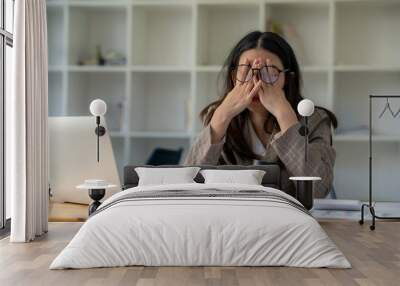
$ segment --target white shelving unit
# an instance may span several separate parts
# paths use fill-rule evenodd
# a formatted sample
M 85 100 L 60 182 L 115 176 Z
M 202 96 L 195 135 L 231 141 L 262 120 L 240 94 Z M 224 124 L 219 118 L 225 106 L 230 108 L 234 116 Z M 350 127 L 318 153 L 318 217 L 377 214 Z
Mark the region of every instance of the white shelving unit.
M 147 132 L 151 134 L 152 132 L 163 133 L 186 133 L 190 132 L 190 101 L 191 97 L 190 84 L 190 72 L 132 72 L 131 101 L 131 109 L 130 131 L 135 132 Z
M 197 65 L 201 66 L 218 66 L 222 65 L 230 50 L 244 35 L 250 31 L 260 29 L 260 17 L 259 12 L 260 8 L 260 4 L 254 3 L 247 4 L 248 1 L 243 3 L 219 4 L 217 0 L 212 4 L 202 4 L 196 5 L 197 11 L 197 45 Z
M 73 71 L 69 72 L 67 108 L 67 114 L 73 116 L 83 116 L 88 114 L 88 107 L 91 101 L 97 98 L 102 98 L 107 104 L 107 109 L 109 114 L 113 116 L 107 116 L 107 124 L 110 131 L 122 131 L 125 123 L 123 116 L 126 109 L 125 94 L 126 96 L 126 73 L 117 71 L 111 72 L 110 71 L 102 72 Z
M 159 5 L 137 4 L 132 5 L 132 48 L 131 52 L 132 56 L 132 64 L 141 66 L 168 66 L 186 68 L 192 67 L 193 49 L 193 45 L 191 40 L 192 34 L 192 5 L 169 5 L 166 3 Z
M 126 5 L 109 5 L 112 1 L 104 2 L 100 2 L 96 6 L 94 1 L 87 2 L 90 5 L 85 5 L 84 1 L 80 1 L 76 4 L 68 5 L 69 24 L 68 45 L 68 65 L 76 65 L 80 59 L 91 57 L 97 46 L 101 46 L 103 51 L 111 49 L 126 55 L 127 47 L 126 35 L 128 30 L 127 23 L 127 12 Z
M 361 127 L 368 127 L 368 95 L 372 93 L 400 94 L 400 33 L 400 1 L 344 0 L 146 0 L 48 0 L 49 76 L 49 116 L 89 115 L 88 105 L 93 98 L 103 98 L 108 104 L 109 110 L 106 116 L 120 172 L 125 164 L 143 164 L 155 147 L 184 148 L 185 153 L 202 126 L 198 116 L 201 109 L 219 96 L 218 74 L 229 51 L 244 34 L 253 30 L 266 30 L 270 23 L 279 23 L 290 36 L 289 41 L 295 50 L 303 72 L 303 96 L 331 110 L 337 115 L 340 126 L 334 138 L 337 155 L 335 171 L 335 188 L 339 197 L 366 199 L 368 183 L 368 133 Z M 377 200 L 400 200 L 394 173 L 400 172 L 399 163 L 400 130 L 396 120 L 382 119 L 373 121 L 377 158 L 376 187 L 383 182 L 386 190 L 376 193 Z M 83 66 L 78 64 L 82 59 L 94 57 L 99 44 L 103 53 L 112 50 L 126 56 L 126 63 L 121 65 Z M 378 114 L 385 102 L 379 103 L 373 109 Z M 400 101 L 391 103 L 395 108 L 400 107 Z

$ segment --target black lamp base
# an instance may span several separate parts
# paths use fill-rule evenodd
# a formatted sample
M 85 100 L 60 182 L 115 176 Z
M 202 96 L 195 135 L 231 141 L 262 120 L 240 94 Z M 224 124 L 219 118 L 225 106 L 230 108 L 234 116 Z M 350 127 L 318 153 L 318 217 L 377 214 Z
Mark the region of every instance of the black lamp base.
M 299 129 L 298 131 L 301 136 L 305 136 L 308 135 L 309 131 L 307 127 L 304 125 L 302 125 Z
M 100 125 L 99 126 L 95 128 L 95 134 L 101 137 L 102 136 L 106 134 L 106 130 L 105 127 L 104 127 Z
M 313 205 L 313 181 L 309 180 L 298 180 L 300 181 L 296 181 L 297 186 L 296 195 L 296 199 L 302 203 L 304 207 L 308 210 L 312 209 Z
M 89 211 L 89 216 L 94 212 L 97 210 L 97 209 L 101 204 L 100 200 L 105 196 L 106 189 L 90 189 L 88 190 L 89 196 L 93 201 L 89 206 L 88 213 Z

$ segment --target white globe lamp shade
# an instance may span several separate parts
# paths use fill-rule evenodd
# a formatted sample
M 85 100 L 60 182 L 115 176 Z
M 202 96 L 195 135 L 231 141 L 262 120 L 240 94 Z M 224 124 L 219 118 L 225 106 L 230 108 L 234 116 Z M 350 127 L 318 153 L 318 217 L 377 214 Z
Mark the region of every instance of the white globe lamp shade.
M 311 100 L 307 99 L 302 99 L 304 100 L 300 101 L 297 107 L 298 113 L 302 116 L 307 117 L 311 116 L 314 112 L 314 104 Z
M 90 104 L 90 111 L 92 115 L 97 116 L 104 116 L 107 110 L 107 106 L 105 102 L 103 100 L 99 99 L 94 99 Z

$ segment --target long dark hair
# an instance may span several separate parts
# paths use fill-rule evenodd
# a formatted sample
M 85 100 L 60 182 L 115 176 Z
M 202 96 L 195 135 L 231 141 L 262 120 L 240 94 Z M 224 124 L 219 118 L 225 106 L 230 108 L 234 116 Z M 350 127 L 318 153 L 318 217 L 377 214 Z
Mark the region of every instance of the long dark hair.
M 234 81 L 232 73 L 239 62 L 240 57 L 245 51 L 257 48 L 262 48 L 278 56 L 282 62 L 284 69 L 290 70 L 285 75 L 285 80 L 284 91 L 287 99 L 295 112 L 297 112 L 297 105 L 303 98 L 301 94 L 301 89 L 302 79 L 300 69 L 295 55 L 291 47 L 286 40 L 277 34 L 272 32 L 265 32 L 255 31 L 249 33 L 240 40 L 232 50 L 225 61 L 221 72 L 219 76 L 223 79 L 223 91 L 219 99 L 209 104 L 201 111 L 200 116 L 205 126 L 209 124 L 216 108 L 221 104 L 227 95 L 234 87 Z M 243 131 L 247 120 L 249 116 L 249 112 L 246 108 L 244 111 L 232 119 L 226 133 L 226 142 L 223 148 L 228 160 L 233 163 L 237 163 L 234 154 L 235 153 L 240 157 L 246 159 L 261 159 L 253 151 L 247 140 L 244 138 Z M 269 133 L 268 126 L 278 126 L 276 118 L 269 113 L 264 128 Z M 326 111 L 331 121 L 332 127 L 337 128 L 337 120 L 334 114 L 330 111 L 322 107 L 316 107 Z M 225 163 L 222 159 L 219 163 Z

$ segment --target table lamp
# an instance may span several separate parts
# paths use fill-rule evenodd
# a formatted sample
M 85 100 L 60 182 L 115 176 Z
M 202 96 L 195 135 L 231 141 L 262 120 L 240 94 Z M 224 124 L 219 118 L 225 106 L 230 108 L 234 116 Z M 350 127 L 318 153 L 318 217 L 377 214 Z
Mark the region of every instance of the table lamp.
M 90 103 L 90 107 L 89 108 L 92 115 L 96 117 L 96 122 L 97 126 L 95 130 L 95 134 L 97 135 L 97 162 L 99 162 L 99 137 L 105 135 L 106 131 L 105 127 L 101 126 L 100 123 L 100 116 L 104 116 L 107 110 L 107 106 L 105 102 L 103 100 L 99 99 L 95 99 Z
M 317 181 L 322 179 L 319 177 L 306 176 L 306 174 L 303 176 L 290 177 L 289 179 L 296 182 L 296 198 L 304 205 L 306 209 L 310 210 L 313 206 L 313 182 Z M 309 134 L 308 125 L 308 117 L 314 113 L 314 104 L 310 99 L 305 99 L 300 101 L 297 107 L 298 113 L 304 118 L 304 122 L 299 130 L 300 135 L 304 136 L 305 140 L 305 165 L 304 171 L 306 171 L 308 152 L 308 138 Z
M 305 139 L 305 162 L 307 162 L 308 152 L 308 137 L 309 133 L 308 126 L 308 117 L 312 115 L 314 112 L 314 104 L 311 100 L 307 99 L 304 99 L 298 103 L 297 109 L 300 115 L 304 117 L 304 123 L 299 130 L 299 132 Z

